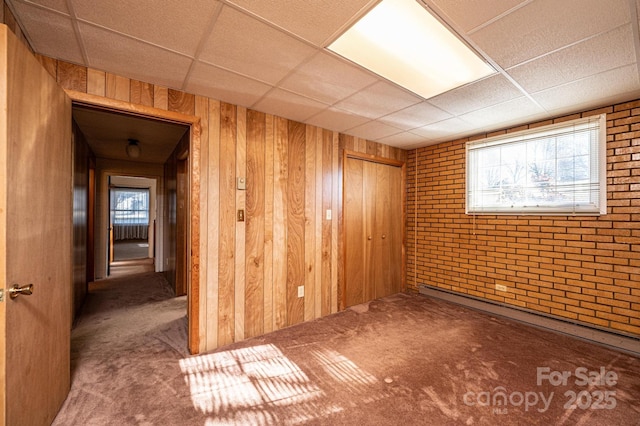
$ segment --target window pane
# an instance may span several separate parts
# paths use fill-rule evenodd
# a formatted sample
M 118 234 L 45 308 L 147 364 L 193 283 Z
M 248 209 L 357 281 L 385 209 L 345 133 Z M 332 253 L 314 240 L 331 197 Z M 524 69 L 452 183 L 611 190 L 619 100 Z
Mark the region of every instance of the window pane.
M 606 208 L 604 170 L 606 136 L 604 136 L 606 125 L 605 115 L 594 118 L 581 119 L 527 131 L 474 142 L 467 144 L 467 213 L 569 213 L 573 214 L 586 213 L 604 214 Z
M 135 189 L 115 189 L 111 191 L 112 197 L 112 219 L 114 224 L 130 224 L 149 225 L 149 191 L 145 189 L 141 190 Z

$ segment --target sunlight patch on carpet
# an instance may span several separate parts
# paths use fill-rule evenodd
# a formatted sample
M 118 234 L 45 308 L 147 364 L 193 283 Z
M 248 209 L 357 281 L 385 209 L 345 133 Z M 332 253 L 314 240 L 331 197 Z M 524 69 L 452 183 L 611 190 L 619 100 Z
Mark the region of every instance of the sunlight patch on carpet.
M 190 390 L 193 404 L 196 409 L 205 414 L 215 414 L 217 421 L 227 419 L 232 422 L 247 421 L 254 424 L 267 424 L 275 420 L 273 411 L 280 407 L 288 407 L 290 414 L 292 407 L 299 406 L 300 410 L 294 410 L 296 423 L 326 415 L 341 409 L 332 406 L 321 407 L 310 403 L 324 396 L 324 392 L 312 382 L 302 369 L 289 359 L 275 345 L 261 345 L 248 348 L 233 350 L 179 360 L 180 366 Z

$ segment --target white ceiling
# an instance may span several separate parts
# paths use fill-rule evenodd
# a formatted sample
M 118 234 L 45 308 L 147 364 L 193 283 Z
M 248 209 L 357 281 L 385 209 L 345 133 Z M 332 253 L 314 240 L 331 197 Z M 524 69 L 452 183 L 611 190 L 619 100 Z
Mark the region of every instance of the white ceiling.
M 498 70 L 495 75 L 426 100 L 346 61 L 325 49 L 333 40 L 375 4 L 377 0 L 122 0 L 6 0 L 37 53 L 136 79 L 205 96 L 326 128 L 407 149 L 624 101 L 640 98 L 640 73 L 639 0 L 423 0 L 427 6 Z

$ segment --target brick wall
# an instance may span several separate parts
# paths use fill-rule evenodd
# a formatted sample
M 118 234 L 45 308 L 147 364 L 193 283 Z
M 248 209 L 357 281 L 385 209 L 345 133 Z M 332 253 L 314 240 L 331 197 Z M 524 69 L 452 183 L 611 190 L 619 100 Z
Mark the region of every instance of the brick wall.
M 415 290 L 422 284 L 528 309 L 633 335 L 640 335 L 640 100 L 630 102 L 503 131 L 434 145 L 409 152 L 407 172 L 407 285 Z M 596 114 L 607 113 L 607 216 L 469 216 L 465 214 L 465 142 L 476 139 Z M 506 285 L 508 292 L 495 291 L 496 284 Z

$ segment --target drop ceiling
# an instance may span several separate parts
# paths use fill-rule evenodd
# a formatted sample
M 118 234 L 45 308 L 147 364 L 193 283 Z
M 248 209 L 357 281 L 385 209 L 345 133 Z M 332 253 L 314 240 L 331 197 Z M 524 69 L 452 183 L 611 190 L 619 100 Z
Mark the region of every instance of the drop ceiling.
M 349 62 L 325 49 L 331 42 L 378 2 L 373 0 L 189 0 L 32 0 L 6 0 L 36 52 L 47 56 L 136 79 L 205 96 L 344 133 L 408 149 L 634 99 L 640 98 L 640 51 L 639 20 L 640 0 L 420 0 L 498 71 L 493 75 L 427 100 Z

